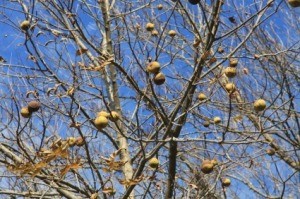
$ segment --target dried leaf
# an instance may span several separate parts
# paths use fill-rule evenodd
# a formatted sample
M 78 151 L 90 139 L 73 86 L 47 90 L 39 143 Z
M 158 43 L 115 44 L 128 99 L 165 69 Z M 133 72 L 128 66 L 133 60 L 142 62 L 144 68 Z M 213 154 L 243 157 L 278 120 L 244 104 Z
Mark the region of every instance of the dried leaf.
M 28 59 L 34 61 L 32 62 L 37 62 L 37 60 L 34 56 L 30 55 L 29 54 Z
M 69 127 L 78 128 L 81 126 L 81 123 L 75 122 L 76 123 L 71 123 L 69 126 Z
M 53 29 L 51 31 L 54 36 L 57 37 L 63 33 L 57 30 Z
M 98 193 L 95 193 L 91 195 L 90 199 L 98 199 Z
M 199 46 L 201 42 L 202 41 L 198 38 L 196 38 L 193 44 L 194 49 L 195 48 Z
M 238 122 L 242 120 L 243 118 L 243 116 L 239 115 L 238 115 L 233 118 L 235 122 Z
M 76 170 L 80 168 L 82 168 L 82 162 L 81 164 L 80 159 L 77 159 L 76 162 L 65 166 L 60 172 L 61 177 L 62 176 L 65 176 L 66 174 L 67 173 L 72 169 Z
M 107 187 L 103 189 L 103 193 L 110 195 L 113 195 L 117 192 L 112 188 L 114 187 Z
M 210 51 L 206 51 L 206 53 L 205 51 L 201 57 L 202 60 L 206 60 L 211 54 L 211 52 Z
M 143 180 L 145 179 L 143 175 L 139 176 L 138 178 L 134 179 L 127 180 L 123 179 L 119 179 L 119 183 L 126 186 L 136 185 L 137 184 Z
M 218 60 L 214 57 L 212 57 L 209 61 L 209 63 L 210 65 L 216 62 Z
M 78 56 L 84 54 L 89 50 L 86 49 L 78 49 L 76 52 L 77 57 Z
M 66 94 L 70 96 L 74 94 L 74 92 L 75 88 L 73 87 L 71 87 L 68 89 Z
M 7 62 L 1 55 L 0 58 L 0 62 L 5 63 Z

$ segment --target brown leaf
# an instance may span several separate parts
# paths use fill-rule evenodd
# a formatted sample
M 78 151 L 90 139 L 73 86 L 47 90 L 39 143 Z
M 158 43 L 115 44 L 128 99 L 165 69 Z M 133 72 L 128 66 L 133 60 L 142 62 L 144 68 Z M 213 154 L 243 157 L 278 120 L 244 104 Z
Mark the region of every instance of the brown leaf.
M 195 48 L 199 46 L 201 42 L 202 41 L 198 38 L 196 38 L 193 44 L 194 49 Z
M 103 193 L 110 195 L 112 195 L 116 193 L 116 191 L 112 188 L 114 187 L 107 187 L 103 189 Z
M 210 65 L 216 62 L 218 60 L 214 57 L 212 57 L 209 61 L 209 63 Z
M 90 199 L 98 199 L 98 193 L 95 193 L 91 195 Z
M 86 49 L 78 49 L 76 52 L 77 57 L 78 56 L 84 54 L 89 50 Z
M 65 176 L 66 174 L 67 173 L 72 169 L 76 170 L 80 168 L 82 168 L 82 162 L 81 164 L 80 159 L 77 159 L 76 162 L 65 166 L 61 171 L 60 174 L 61 176 Z

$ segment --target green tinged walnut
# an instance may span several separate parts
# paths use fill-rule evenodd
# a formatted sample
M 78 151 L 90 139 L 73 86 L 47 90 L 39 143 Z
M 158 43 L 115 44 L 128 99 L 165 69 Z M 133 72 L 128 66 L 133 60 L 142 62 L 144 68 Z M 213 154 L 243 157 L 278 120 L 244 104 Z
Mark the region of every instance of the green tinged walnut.
M 170 30 L 168 33 L 170 37 L 175 37 L 177 33 L 176 32 L 175 30 Z
M 104 128 L 108 125 L 108 119 L 106 117 L 102 116 L 98 116 L 95 120 L 94 123 L 96 127 L 100 130 Z
M 232 83 L 227 83 L 225 86 L 226 91 L 229 93 L 231 93 L 235 91 L 236 89 L 235 85 Z
M 146 69 L 147 71 L 148 72 L 153 74 L 157 74 L 160 70 L 160 63 L 156 61 L 152 61 L 152 62 L 148 64 Z
M 149 166 L 152 168 L 156 169 L 159 165 L 159 160 L 158 159 L 154 157 L 155 158 L 151 158 L 149 161 Z
M 210 160 L 204 160 L 201 166 L 201 170 L 204 174 L 208 174 L 212 172 L 213 170 L 214 165 L 212 164 Z
M 259 99 L 255 101 L 254 104 L 254 110 L 257 111 L 262 111 L 266 108 L 266 104 L 265 100 L 261 99 Z
M 225 74 L 228 78 L 232 78 L 236 76 L 237 72 L 235 67 L 227 67 L 225 70 Z
M 300 0 L 288 0 L 289 5 L 292 7 L 300 7 Z
M 228 178 L 226 178 L 222 180 L 222 185 L 223 187 L 227 187 L 230 186 L 231 182 L 232 181 Z
M 21 109 L 20 113 L 22 117 L 27 118 L 29 118 L 32 114 L 33 113 L 29 111 L 28 107 L 25 107 L 21 108 Z
M 146 29 L 147 31 L 151 31 L 154 30 L 154 26 L 155 27 L 153 23 L 147 23 L 146 25 Z
M 160 72 L 158 73 L 154 76 L 153 81 L 156 85 L 160 85 L 164 84 L 164 83 L 166 79 L 164 74 Z
M 213 121 L 214 121 L 215 124 L 217 124 L 221 123 L 221 118 L 219 117 L 214 117 Z
M 198 95 L 198 99 L 201 101 L 208 99 L 207 98 L 205 94 L 203 93 L 201 93 Z

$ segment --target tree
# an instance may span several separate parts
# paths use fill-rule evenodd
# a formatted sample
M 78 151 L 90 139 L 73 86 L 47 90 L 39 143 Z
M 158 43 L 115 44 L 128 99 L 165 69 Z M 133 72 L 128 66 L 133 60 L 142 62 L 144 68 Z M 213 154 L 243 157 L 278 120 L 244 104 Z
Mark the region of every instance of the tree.
M 292 198 L 299 195 L 299 151 L 300 147 L 299 64 L 300 60 L 299 13 L 297 1 L 226 1 L 222 0 L 206 1 L 156 1 L 60 0 L 51 1 L 39 0 L 1 1 L 1 34 L 3 46 L 1 50 L 1 130 L 0 147 L 1 177 L 0 194 L 36 198 L 173 198 Z

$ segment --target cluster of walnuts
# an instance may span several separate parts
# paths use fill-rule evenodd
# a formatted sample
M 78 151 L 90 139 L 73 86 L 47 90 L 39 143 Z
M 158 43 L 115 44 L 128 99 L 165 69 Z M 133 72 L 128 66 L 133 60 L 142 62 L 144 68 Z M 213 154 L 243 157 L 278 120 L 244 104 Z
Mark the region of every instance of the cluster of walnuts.
M 32 113 L 38 111 L 40 107 L 40 102 L 39 102 L 35 100 L 34 101 L 30 101 L 26 107 L 21 108 L 20 115 L 21 113 L 22 117 L 27 118 L 31 117 Z

